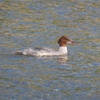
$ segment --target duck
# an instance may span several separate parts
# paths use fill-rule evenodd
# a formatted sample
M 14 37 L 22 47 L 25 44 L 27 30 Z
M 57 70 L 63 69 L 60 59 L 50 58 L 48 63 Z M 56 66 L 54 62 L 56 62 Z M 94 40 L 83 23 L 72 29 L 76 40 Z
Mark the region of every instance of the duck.
M 46 47 L 42 48 L 33 48 L 35 49 L 29 48 L 24 50 L 18 51 L 17 50 L 16 54 L 21 55 L 34 56 L 40 57 L 47 56 L 54 56 L 67 55 L 68 53 L 67 44 L 75 44 L 75 42 L 71 39 L 64 35 L 62 36 L 58 39 L 59 48 L 57 52 L 56 50 L 49 48 Z

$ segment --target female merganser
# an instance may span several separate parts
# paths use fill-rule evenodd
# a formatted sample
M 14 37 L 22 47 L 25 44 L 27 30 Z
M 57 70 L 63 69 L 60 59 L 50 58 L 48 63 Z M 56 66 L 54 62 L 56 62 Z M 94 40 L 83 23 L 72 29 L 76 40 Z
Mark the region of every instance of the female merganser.
M 56 56 L 68 54 L 67 46 L 65 45 L 70 44 L 74 44 L 75 42 L 70 39 L 66 36 L 62 36 L 58 41 L 59 46 L 59 50 L 57 51 L 54 50 L 49 48 L 37 48 L 33 49 L 29 48 L 21 51 L 17 51 L 16 54 L 24 55 L 37 56 L 41 56 L 39 57 L 46 56 Z

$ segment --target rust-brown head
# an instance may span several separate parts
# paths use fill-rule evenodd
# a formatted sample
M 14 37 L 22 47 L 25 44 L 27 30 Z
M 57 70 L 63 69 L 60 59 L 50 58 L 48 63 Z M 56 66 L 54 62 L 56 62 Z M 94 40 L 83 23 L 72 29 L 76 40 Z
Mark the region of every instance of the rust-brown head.
M 68 44 L 74 44 L 75 42 L 66 36 L 62 36 L 58 41 L 58 44 L 61 46 L 66 46 Z

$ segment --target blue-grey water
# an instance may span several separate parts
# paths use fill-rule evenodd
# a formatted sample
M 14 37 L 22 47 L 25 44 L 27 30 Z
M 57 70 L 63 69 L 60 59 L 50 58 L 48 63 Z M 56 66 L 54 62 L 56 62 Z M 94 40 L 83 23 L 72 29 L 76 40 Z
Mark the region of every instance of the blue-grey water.
M 0 100 L 100 100 L 100 0 L 0 0 Z M 56 49 L 58 49 L 57 39 L 62 35 L 66 35 L 71 38 L 79 44 L 77 45 L 68 45 L 69 54 L 68 55 L 68 60 L 66 61 L 67 56 L 63 58 L 55 57 L 44 57 L 39 58 L 30 56 L 15 55 L 16 50 L 22 50 L 27 48 L 42 47 L 50 47 Z

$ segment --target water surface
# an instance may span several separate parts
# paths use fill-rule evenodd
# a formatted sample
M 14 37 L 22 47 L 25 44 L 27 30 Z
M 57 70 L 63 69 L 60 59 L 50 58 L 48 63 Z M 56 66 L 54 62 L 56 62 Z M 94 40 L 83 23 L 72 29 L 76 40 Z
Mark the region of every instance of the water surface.
M 98 0 L 12 0 L 0 0 L 0 99 L 3 100 L 86 100 L 100 100 L 100 1 Z M 66 62 L 67 57 L 55 57 L 39 58 L 27 56 L 21 56 L 13 54 L 18 50 L 25 49 L 31 47 L 31 48 L 38 47 L 50 47 L 56 49 L 58 49 L 57 39 L 63 35 L 67 35 L 75 41 L 79 43 L 78 45 L 69 45 L 68 48 L 69 52 L 68 59 Z

